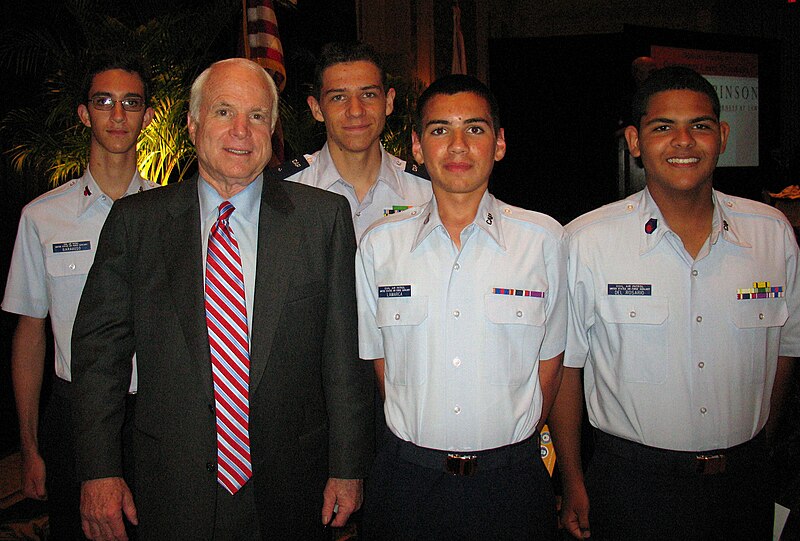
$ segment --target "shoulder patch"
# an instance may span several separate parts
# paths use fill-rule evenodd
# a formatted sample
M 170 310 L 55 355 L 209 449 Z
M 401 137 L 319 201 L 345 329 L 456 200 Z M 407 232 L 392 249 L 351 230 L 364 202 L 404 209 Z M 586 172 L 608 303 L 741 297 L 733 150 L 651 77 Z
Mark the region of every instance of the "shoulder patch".
M 290 159 L 273 168 L 269 168 L 265 170 L 265 177 L 270 180 L 285 180 L 289 177 L 309 167 L 312 160 L 312 155 L 304 155 Z

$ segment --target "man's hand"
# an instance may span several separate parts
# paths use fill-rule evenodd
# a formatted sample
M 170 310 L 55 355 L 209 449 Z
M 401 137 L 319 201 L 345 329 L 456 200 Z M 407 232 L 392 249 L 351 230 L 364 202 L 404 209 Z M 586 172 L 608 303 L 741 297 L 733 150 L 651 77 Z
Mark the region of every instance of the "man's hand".
M 40 454 L 36 450 L 29 453 L 22 452 L 22 477 L 23 493 L 25 497 L 40 500 L 44 500 L 47 496 L 45 484 L 45 464 Z
M 124 480 L 120 476 L 83 481 L 81 488 L 81 502 L 80 506 L 83 532 L 90 539 L 96 541 L 128 541 L 122 515 L 123 511 L 130 522 L 134 525 L 138 524 L 138 520 L 136 510 L 131 492 Z
M 561 527 L 565 529 L 574 537 L 578 539 L 585 539 L 590 537 L 589 522 L 588 518 L 589 510 L 589 500 L 585 487 L 581 481 L 577 483 L 564 483 L 563 487 L 564 491 L 559 519 Z
M 327 483 L 323 493 L 323 505 L 321 515 L 322 523 L 326 525 L 329 523 L 334 512 L 334 506 L 338 504 L 338 511 L 335 519 L 330 525 L 333 527 L 343 527 L 347 522 L 350 515 L 361 507 L 363 500 L 363 481 L 360 479 L 344 479 L 330 478 Z

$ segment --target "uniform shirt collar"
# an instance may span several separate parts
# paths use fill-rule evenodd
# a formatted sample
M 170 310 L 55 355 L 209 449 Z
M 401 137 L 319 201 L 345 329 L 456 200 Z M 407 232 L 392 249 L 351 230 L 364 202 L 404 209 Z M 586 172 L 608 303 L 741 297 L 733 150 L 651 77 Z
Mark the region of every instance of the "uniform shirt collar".
M 377 182 L 383 182 L 401 198 L 404 198 L 404 195 L 399 175 L 403 168 L 397 165 L 401 165 L 401 160 L 388 153 L 381 144 L 380 148 L 381 156 L 381 163 L 378 175 Z M 321 188 L 328 190 L 336 183 L 340 181 L 349 185 L 341 176 L 334 162 L 329 149 L 327 141 L 323 147 L 316 155 L 313 159 L 317 160 Z
M 475 226 L 479 230 L 485 232 L 502 251 L 506 249 L 500 220 L 501 210 L 496 199 L 487 190 L 482 197 L 478 209 L 471 225 Z M 418 230 L 411 248 L 412 253 L 438 227 L 445 229 L 438 212 L 438 205 L 434 196 L 425 206 L 419 209 L 420 217 Z
M 263 172 L 243 190 L 232 197 L 224 200 L 221 195 L 201 176 L 197 186 L 201 212 L 201 223 L 206 223 L 207 220 L 217 220 L 219 213 L 218 207 L 224 201 L 229 201 L 235 208 L 234 214 L 238 220 L 242 220 L 254 224 L 258 224 L 258 215 L 260 208 L 260 201 L 263 184 Z
M 113 200 L 103 192 L 92 175 L 88 166 L 83 175 L 79 180 L 80 199 L 81 201 L 78 211 L 78 216 L 83 215 L 94 203 L 105 204 L 109 206 L 113 205 Z M 129 183 L 128 187 L 122 197 L 143 191 L 147 189 L 147 181 L 142 178 L 137 170 L 135 171 Z
M 640 256 L 652 250 L 663 238 L 666 233 L 671 230 L 647 188 L 645 188 L 640 194 L 629 199 L 628 205 L 636 205 L 636 200 L 638 196 L 638 212 L 640 231 Z M 712 198 L 714 206 L 712 218 L 712 225 L 709 245 L 713 246 L 721 238 L 726 241 L 741 247 L 751 247 L 746 242 L 742 241 L 736 231 L 735 224 L 731 217 L 726 211 L 725 207 L 732 207 L 733 203 L 729 201 L 722 201 L 720 195 L 716 190 L 712 190 Z

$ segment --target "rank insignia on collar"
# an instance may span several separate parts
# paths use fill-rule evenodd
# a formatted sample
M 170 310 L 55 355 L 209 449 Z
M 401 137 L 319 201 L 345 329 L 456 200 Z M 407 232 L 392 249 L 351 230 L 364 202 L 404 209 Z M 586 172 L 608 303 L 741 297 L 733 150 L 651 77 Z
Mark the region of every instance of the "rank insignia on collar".
M 644 230 L 648 235 L 651 234 L 657 229 L 658 225 L 658 220 L 655 218 L 650 218 L 646 223 L 644 227 Z
M 92 193 L 87 185 L 84 190 L 84 196 L 88 196 L 87 197 L 92 195 Z
M 723 220 L 723 228 L 725 231 L 729 231 L 729 226 L 727 222 L 728 221 Z
M 487 213 L 486 223 L 489 225 L 492 225 L 493 221 L 493 217 L 491 213 Z

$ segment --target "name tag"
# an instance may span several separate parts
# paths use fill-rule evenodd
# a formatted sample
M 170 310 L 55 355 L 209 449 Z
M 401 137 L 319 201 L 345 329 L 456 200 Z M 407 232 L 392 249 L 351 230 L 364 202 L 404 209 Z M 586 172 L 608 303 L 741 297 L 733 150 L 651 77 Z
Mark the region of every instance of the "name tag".
M 52 246 L 53 253 L 63 253 L 81 251 L 86 251 L 91 250 L 91 246 L 90 241 L 74 241 L 72 242 L 58 243 L 54 243 Z
M 652 284 L 607 284 L 607 294 L 610 296 L 616 295 L 639 296 L 652 296 Z
M 378 294 L 379 298 L 406 297 L 411 297 L 411 285 L 389 285 L 387 286 L 378 286 Z

